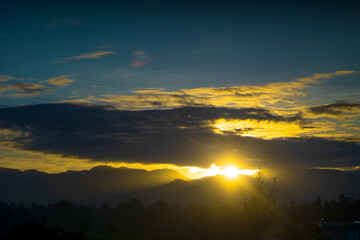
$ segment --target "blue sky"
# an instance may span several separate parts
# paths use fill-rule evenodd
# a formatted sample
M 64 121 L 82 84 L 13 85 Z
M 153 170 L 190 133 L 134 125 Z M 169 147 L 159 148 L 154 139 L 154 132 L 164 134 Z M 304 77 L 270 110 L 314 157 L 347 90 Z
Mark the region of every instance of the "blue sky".
M 23 78 L 35 78 L 37 82 L 60 76 L 68 76 L 76 81 L 70 86 L 54 93 L 21 100 L 25 102 L 38 101 L 45 102 L 57 100 L 68 97 L 73 89 L 87 91 L 92 94 L 123 93 L 139 88 L 165 88 L 171 90 L 212 86 L 216 87 L 246 85 L 256 85 L 274 82 L 288 81 L 316 73 L 325 73 L 341 70 L 358 70 L 360 59 L 360 49 L 357 45 L 360 41 L 358 5 L 345 3 L 325 2 L 314 3 L 297 1 L 279 2 L 245 1 L 241 2 L 221 1 L 194 2 L 186 1 L 104 1 L 55 1 L 48 3 L 41 1 L 13 1 L 6 3 L 2 3 L 0 43 L 2 47 L 0 54 L 0 74 Z M 136 68 L 131 68 L 132 52 L 145 51 L 149 59 L 148 63 Z M 66 58 L 99 51 L 110 51 L 114 53 L 94 59 L 89 58 L 66 60 Z M 12 104 L 11 99 L 1 99 L 4 104 Z M 99 85 L 103 89 L 94 89 L 92 85 Z

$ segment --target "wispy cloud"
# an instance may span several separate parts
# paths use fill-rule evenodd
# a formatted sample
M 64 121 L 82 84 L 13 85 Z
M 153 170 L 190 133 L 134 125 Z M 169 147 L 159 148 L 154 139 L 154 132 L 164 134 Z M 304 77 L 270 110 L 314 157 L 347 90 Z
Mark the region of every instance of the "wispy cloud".
M 8 75 L 0 75 L 0 84 L 1 82 L 16 81 L 32 80 L 34 79 L 31 78 L 20 78 Z
M 9 84 L 10 88 L 9 91 L 11 89 L 16 90 L 22 92 L 20 93 L 8 95 L 11 97 L 18 98 L 32 96 L 36 96 L 43 93 L 48 93 L 54 90 L 52 87 L 49 87 L 35 83 L 18 83 L 14 84 Z
M 33 96 L 37 96 L 41 94 L 53 92 L 56 88 L 49 86 L 44 85 L 40 83 L 30 82 L 23 82 L 21 83 L 9 83 L 0 85 L 0 93 L 7 93 L 5 96 L 15 98 L 29 97 Z M 60 77 L 51 78 L 45 81 L 49 85 L 60 87 L 64 87 L 69 85 L 67 84 L 74 82 L 74 80 L 70 79 L 65 76 L 58 76 Z M 15 78 L 11 76 L 2 76 L 4 80 L 3 82 L 9 81 L 14 79 L 15 80 L 25 80 L 23 79 Z M 11 92 L 9 94 L 6 92 Z
M 96 97 L 92 95 L 89 95 L 87 98 L 79 99 L 62 100 L 58 102 L 61 103 L 72 103 L 87 104 L 91 104 L 93 100 L 96 100 Z M 70 95 L 69 98 L 71 97 Z
M 137 68 L 142 67 L 146 65 L 150 62 L 150 58 L 149 53 L 143 50 L 139 51 L 135 51 L 132 53 L 133 57 L 133 58 L 130 65 L 133 68 Z
M 96 59 L 106 55 L 116 54 L 116 52 L 112 51 L 94 51 L 96 52 L 92 52 L 81 54 L 82 55 L 75 56 L 64 58 L 64 60 L 73 60 L 90 59 Z
M 12 89 L 11 84 L 6 84 L 8 85 L 0 85 L 0 93 L 5 92 L 11 89 Z
M 14 90 L 22 92 L 23 92 L 24 97 L 26 95 L 32 96 L 51 91 L 54 88 L 42 85 L 35 83 L 16 83 L 14 84 L 0 85 L 0 92 L 4 92 L 10 90 Z M 14 95 L 9 95 L 12 96 L 17 96 L 16 94 Z
M 0 75 L 0 82 L 4 82 L 9 81 L 14 79 L 14 77 L 13 76 L 5 75 Z
M 68 84 L 74 82 L 74 81 L 75 80 L 71 79 L 65 77 L 59 76 L 61 77 L 57 77 L 46 80 L 46 82 L 50 85 L 59 86 L 61 87 L 68 86 Z

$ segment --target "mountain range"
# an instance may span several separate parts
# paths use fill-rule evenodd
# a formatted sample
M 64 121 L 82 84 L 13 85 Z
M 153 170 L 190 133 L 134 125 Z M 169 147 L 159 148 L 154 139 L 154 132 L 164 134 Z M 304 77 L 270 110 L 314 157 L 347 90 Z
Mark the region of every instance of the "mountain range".
M 79 171 L 69 171 L 57 174 L 49 174 L 33 170 L 22 171 L 13 169 L 0 168 L 0 201 L 11 202 L 21 202 L 28 204 L 35 202 L 45 204 L 55 202 L 60 199 L 65 199 L 84 204 L 99 204 L 108 203 L 113 205 L 135 198 L 146 204 L 150 204 L 159 201 L 186 205 L 191 204 L 204 204 L 209 205 L 234 204 L 238 203 L 254 182 L 255 176 L 240 175 L 235 179 L 228 179 L 223 176 L 215 176 L 198 179 L 189 179 L 176 171 L 168 169 L 149 171 L 125 168 L 114 168 L 106 166 L 99 166 L 89 170 Z M 276 201 L 280 204 L 292 201 L 302 202 L 313 201 L 318 195 L 325 199 L 336 199 L 342 193 L 348 196 L 360 197 L 360 176 L 336 170 L 308 169 L 289 167 L 283 167 L 269 170 L 264 172 L 264 187 L 267 192 L 274 187 L 273 176 L 276 176 Z

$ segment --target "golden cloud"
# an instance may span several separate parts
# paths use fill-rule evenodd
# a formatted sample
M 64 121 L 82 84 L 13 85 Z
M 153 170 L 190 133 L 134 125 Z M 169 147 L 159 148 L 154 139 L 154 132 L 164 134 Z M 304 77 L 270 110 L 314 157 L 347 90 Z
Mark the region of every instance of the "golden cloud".
M 60 87 L 67 86 L 69 85 L 67 84 L 74 82 L 74 81 L 75 80 L 64 77 L 60 77 L 62 76 L 58 77 L 57 77 L 46 80 L 46 81 L 49 85 L 62 86 Z
M 5 92 L 11 90 L 20 91 L 21 93 L 10 94 L 9 96 L 12 97 L 17 98 L 31 96 L 36 96 L 43 93 L 47 93 L 52 91 L 53 89 L 52 87 L 48 87 L 40 84 L 34 83 L 16 83 L 14 84 L 0 85 L 0 93 Z
M 318 74 L 308 77 L 300 78 L 290 82 L 285 82 L 273 83 L 257 86 L 244 86 L 222 87 L 217 88 L 213 87 L 209 87 L 189 89 L 182 89 L 178 91 L 166 91 L 163 89 L 149 89 L 133 91 L 133 94 L 121 95 L 107 94 L 97 99 L 98 101 L 113 104 L 119 109 L 124 109 L 133 110 L 151 108 L 172 108 L 182 106 L 207 106 L 224 107 L 239 108 L 248 107 L 274 108 L 281 106 L 282 109 L 287 108 L 294 108 L 294 103 L 292 100 L 297 97 L 304 97 L 308 94 L 302 90 L 310 87 L 315 84 L 319 84 L 323 81 L 333 77 L 355 73 L 355 71 L 338 71 L 334 73 Z
M 89 59 L 94 59 L 98 58 L 102 56 L 113 54 L 116 54 L 116 52 L 110 51 L 97 51 L 93 52 L 82 54 L 78 56 L 68 57 L 64 59 L 67 60 L 72 60 Z
M 216 121 L 207 123 L 212 127 L 214 132 L 220 134 L 224 134 L 231 133 L 237 135 L 248 137 L 252 137 L 265 139 L 269 140 L 279 138 L 297 138 L 311 136 L 316 136 L 325 132 L 333 131 L 335 128 L 329 124 L 324 125 L 314 124 L 307 124 L 300 121 L 277 121 L 261 120 L 247 119 L 243 120 L 231 119 L 217 119 Z

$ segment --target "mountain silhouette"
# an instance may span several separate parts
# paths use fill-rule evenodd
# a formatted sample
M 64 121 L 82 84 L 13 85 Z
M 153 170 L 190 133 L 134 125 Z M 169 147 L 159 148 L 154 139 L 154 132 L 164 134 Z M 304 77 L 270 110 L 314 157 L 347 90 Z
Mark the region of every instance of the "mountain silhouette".
M 359 196 L 360 192 L 360 176 L 350 173 L 338 170 L 322 169 L 309 169 L 290 167 L 278 167 L 268 171 L 273 175 L 277 177 L 277 193 L 279 200 L 288 201 L 306 202 L 314 200 L 318 195 L 327 200 L 336 199 L 342 193 L 348 196 Z
M 8 202 L 23 202 L 28 204 L 35 202 L 46 204 L 61 199 L 65 199 L 79 203 L 88 204 L 100 204 L 104 203 L 115 204 L 135 198 L 146 204 L 150 204 L 159 201 L 182 204 L 204 204 L 208 205 L 235 204 L 239 203 L 243 195 L 250 189 L 255 178 L 251 176 L 242 175 L 235 179 L 228 179 L 223 176 L 206 177 L 199 179 L 189 180 L 177 171 L 164 169 L 151 171 L 123 168 L 114 168 L 107 166 L 99 166 L 90 170 L 78 171 L 72 171 L 56 174 L 48 174 L 34 170 L 22 171 L 12 169 L 0 168 L 0 200 Z M 335 199 L 342 193 L 349 196 L 360 196 L 360 176 L 341 171 L 316 169 L 308 169 L 289 167 L 280 167 L 264 171 L 264 189 L 269 192 L 273 185 L 273 176 L 277 176 L 276 189 L 276 199 L 279 204 L 294 201 L 301 203 L 314 200 L 318 195 L 325 199 Z
M 327 200 L 336 199 L 342 193 L 348 196 L 360 196 L 360 176 L 337 170 L 319 169 L 308 169 L 292 167 L 280 167 L 264 172 L 264 188 L 267 193 L 273 188 L 273 177 L 276 177 L 276 200 L 278 204 L 293 202 L 302 203 L 313 201 L 318 195 Z M 237 180 L 229 180 L 222 176 L 208 177 L 191 181 L 177 180 L 170 183 L 142 190 L 136 193 L 131 195 L 131 197 L 138 199 L 145 203 L 152 203 L 160 200 L 171 203 L 188 204 L 199 204 L 214 205 L 227 203 L 228 204 L 235 204 L 241 202 L 243 195 L 252 188 L 255 178 L 252 176 L 241 175 Z
M 176 171 L 167 169 L 150 171 L 136 169 L 120 168 L 114 168 L 106 166 L 98 166 L 90 170 L 78 171 L 69 171 L 57 174 L 49 174 L 33 170 L 22 171 L 4 168 L 0 168 L 0 200 L 10 202 L 12 201 L 30 203 L 35 202 L 46 203 L 60 199 L 68 199 L 75 202 L 92 204 L 108 202 L 111 203 L 117 203 L 124 194 L 142 189 L 169 183 L 176 179 L 188 179 Z

